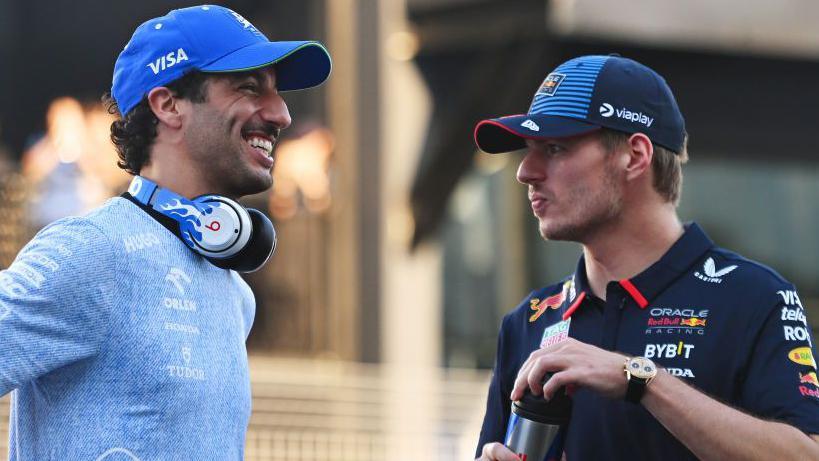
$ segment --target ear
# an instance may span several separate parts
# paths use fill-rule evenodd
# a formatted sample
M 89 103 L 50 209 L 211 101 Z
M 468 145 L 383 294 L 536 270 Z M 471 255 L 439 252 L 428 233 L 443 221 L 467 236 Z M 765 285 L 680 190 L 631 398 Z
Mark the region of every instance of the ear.
M 628 142 L 629 151 L 628 160 L 625 171 L 627 180 L 632 180 L 637 178 L 644 174 L 651 166 L 654 152 L 652 143 L 648 137 L 642 133 L 635 133 L 629 137 Z
M 175 96 L 171 90 L 166 87 L 157 87 L 150 90 L 147 96 L 148 104 L 160 123 L 167 125 L 172 128 L 180 128 L 182 124 L 182 119 L 180 115 L 178 104 L 180 100 Z

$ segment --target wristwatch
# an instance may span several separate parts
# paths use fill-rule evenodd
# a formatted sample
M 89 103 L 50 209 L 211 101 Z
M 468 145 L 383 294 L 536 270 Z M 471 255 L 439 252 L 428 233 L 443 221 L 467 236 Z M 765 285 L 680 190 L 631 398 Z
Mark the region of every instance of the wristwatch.
M 625 396 L 625 400 L 632 403 L 639 403 L 645 392 L 647 386 L 654 378 L 657 374 L 657 367 L 652 361 L 644 357 L 633 357 L 626 360 L 624 364 L 624 371 L 627 381 L 627 388 Z

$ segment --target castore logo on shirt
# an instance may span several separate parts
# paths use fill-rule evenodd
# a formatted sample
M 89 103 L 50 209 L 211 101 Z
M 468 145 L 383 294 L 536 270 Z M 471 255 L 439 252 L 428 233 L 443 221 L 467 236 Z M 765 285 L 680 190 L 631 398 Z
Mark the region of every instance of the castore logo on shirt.
M 717 270 L 713 258 L 709 257 L 704 264 L 703 269 L 704 274 L 698 271 L 694 271 L 694 275 L 701 280 L 711 283 L 722 284 L 722 277 L 728 274 L 737 268 L 739 266 L 733 265 Z

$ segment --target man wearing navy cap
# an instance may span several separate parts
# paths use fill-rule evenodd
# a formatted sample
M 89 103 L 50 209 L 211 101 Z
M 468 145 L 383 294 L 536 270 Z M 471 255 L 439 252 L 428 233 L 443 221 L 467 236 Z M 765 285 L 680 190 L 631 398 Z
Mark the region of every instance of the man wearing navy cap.
M 86 216 L 63 219 L 44 228 L 21 252 L 9 269 L 0 273 L 0 395 L 12 391 L 10 460 L 242 460 L 251 400 L 245 341 L 253 322 L 256 305 L 251 290 L 236 272 L 256 270 L 269 258 L 276 240 L 271 223 L 261 212 L 242 208 L 235 199 L 270 188 L 276 140 L 292 120 L 280 92 L 318 86 L 330 75 L 331 61 L 326 49 L 318 42 L 271 42 L 243 16 L 222 6 L 206 5 L 175 10 L 140 25 L 116 61 L 109 104 L 121 117 L 110 128 L 123 168 L 135 176 L 127 193 L 112 199 Z
M 681 224 L 676 212 L 682 181 L 681 166 L 687 159 L 684 119 L 665 80 L 646 66 L 620 56 L 585 56 L 567 61 L 548 75 L 536 93 L 527 114 L 480 121 L 475 130 L 475 143 L 488 154 L 526 149 L 516 177 L 528 187 L 528 195 L 543 239 L 578 241 L 584 249 L 573 276 L 533 292 L 503 319 L 485 417 L 476 456 L 483 460 L 519 460 L 503 443 L 509 426 L 511 402 L 529 391 L 549 398 L 567 390 L 574 401 L 572 415 L 550 451 L 569 460 L 626 459 L 819 459 L 819 387 L 809 325 L 795 287 L 769 268 L 716 246 L 697 224 Z M 553 374 L 544 386 L 541 382 L 548 371 Z

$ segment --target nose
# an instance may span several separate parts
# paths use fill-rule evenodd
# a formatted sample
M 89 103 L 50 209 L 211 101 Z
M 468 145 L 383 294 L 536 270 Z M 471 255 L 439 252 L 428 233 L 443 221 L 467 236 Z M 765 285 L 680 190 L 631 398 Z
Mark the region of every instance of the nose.
M 280 129 L 284 129 L 290 126 L 292 120 L 286 103 L 281 95 L 276 91 L 271 91 L 262 101 L 262 107 L 260 111 L 260 115 L 264 121 L 273 124 Z
M 517 170 L 516 178 L 520 183 L 528 185 L 541 181 L 545 179 L 545 170 L 544 166 L 536 153 L 529 149 L 521 161 Z

